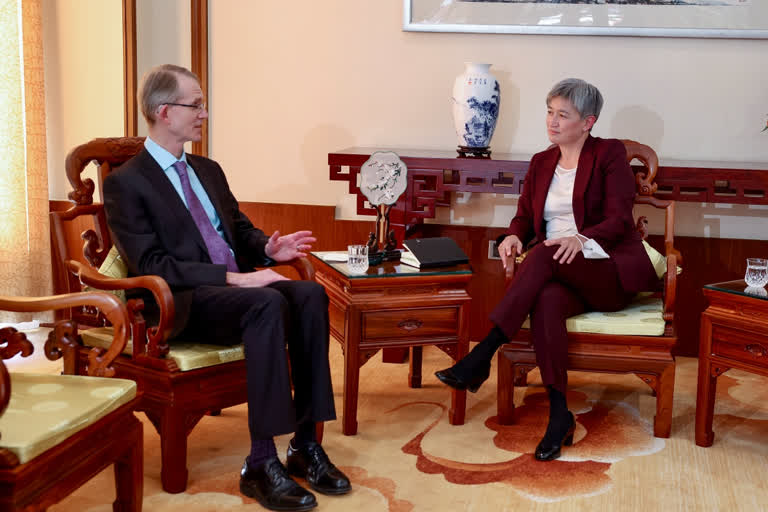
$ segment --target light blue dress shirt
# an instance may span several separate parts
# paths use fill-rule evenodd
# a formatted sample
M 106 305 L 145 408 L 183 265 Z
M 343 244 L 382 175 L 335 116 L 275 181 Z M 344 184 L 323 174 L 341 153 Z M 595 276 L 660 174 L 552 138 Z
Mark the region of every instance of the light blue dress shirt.
M 173 165 L 177 160 L 174 155 L 158 144 L 149 137 L 146 137 L 144 144 L 147 150 L 163 170 L 185 205 L 189 210 L 189 206 L 183 192 L 180 179 Z M 192 191 L 196 194 L 202 205 L 206 214 L 217 232 L 226 242 L 221 222 L 217 212 L 205 190 L 199 180 L 194 170 L 187 162 L 186 154 L 183 150 L 181 157 L 177 161 L 183 161 L 186 166 Z M 234 253 L 230 246 L 230 250 L 234 257 Z

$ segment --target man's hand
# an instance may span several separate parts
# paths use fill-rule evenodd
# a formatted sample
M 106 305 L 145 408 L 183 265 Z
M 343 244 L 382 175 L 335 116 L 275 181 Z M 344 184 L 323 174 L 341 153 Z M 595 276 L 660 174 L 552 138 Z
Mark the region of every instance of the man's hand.
M 288 261 L 298 257 L 306 257 L 306 251 L 311 250 L 311 244 L 316 242 L 316 238 L 312 236 L 312 232 L 307 230 L 300 231 L 284 236 L 280 236 L 279 231 L 275 231 L 264 248 L 266 256 L 278 262 Z
M 577 236 L 571 236 L 546 240 L 543 242 L 545 246 L 559 245 L 560 246 L 552 258 L 558 260 L 561 264 L 565 263 L 567 264 L 571 263 L 577 254 L 582 251 L 583 244 Z
M 247 273 L 238 273 L 226 272 L 226 281 L 227 285 L 235 287 L 263 287 L 278 281 L 290 280 L 289 279 L 271 269 L 266 269 Z
M 512 262 L 516 256 L 522 253 L 523 245 L 519 238 L 515 235 L 509 235 L 498 245 L 498 252 L 501 258 L 503 266 L 506 270 L 509 262 Z

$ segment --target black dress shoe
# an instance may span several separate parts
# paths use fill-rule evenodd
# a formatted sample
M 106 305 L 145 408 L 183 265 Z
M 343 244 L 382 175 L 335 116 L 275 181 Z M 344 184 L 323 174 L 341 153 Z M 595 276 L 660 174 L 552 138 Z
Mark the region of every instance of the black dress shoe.
M 288 447 L 286 464 L 288 472 L 292 475 L 305 478 L 313 490 L 328 495 L 338 495 L 347 493 L 352 489 L 348 477 L 331 462 L 320 444 L 313 441 L 298 449 L 294 448 L 292 441 Z
M 317 506 L 315 496 L 303 488 L 291 478 L 283 465 L 277 457 L 272 457 L 262 464 L 254 468 L 249 467 L 247 458 L 241 471 L 240 486 L 241 493 L 257 500 L 262 506 L 271 510 L 282 511 L 304 511 L 309 510 Z
M 575 420 L 572 413 L 568 411 L 570 422 L 565 429 L 552 426 L 551 421 L 548 426 L 545 435 L 536 448 L 535 455 L 536 460 L 543 461 L 548 461 L 560 458 L 562 445 L 569 446 L 573 445 L 573 437 L 575 429 Z M 560 431 L 559 435 L 556 431 Z M 564 431 L 564 435 L 561 433 Z
M 443 383 L 457 390 L 467 390 L 471 392 L 476 393 L 482 384 L 489 378 L 490 372 L 490 366 L 484 372 L 466 381 L 456 376 L 451 367 L 435 372 L 435 376 Z

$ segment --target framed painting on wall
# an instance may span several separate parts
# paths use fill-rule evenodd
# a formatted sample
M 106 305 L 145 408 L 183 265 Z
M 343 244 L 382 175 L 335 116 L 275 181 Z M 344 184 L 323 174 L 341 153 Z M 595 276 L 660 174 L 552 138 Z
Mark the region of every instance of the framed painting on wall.
M 731 38 L 768 38 L 768 1 L 763 0 L 521 0 L 404 0 L 404 31 L 537 34 L 640 36 Z

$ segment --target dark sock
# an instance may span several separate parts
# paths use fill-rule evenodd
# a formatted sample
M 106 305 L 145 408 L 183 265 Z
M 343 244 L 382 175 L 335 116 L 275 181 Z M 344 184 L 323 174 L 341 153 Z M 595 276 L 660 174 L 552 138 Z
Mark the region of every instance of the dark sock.
M 291 442 L 293 448 L 298 449 L 312 442 L 316 442 L 316 422 L 306 422 L 298 424 L 294 437 Z
M 276 448 L 273 439 L 267 439 L 265 440 L 252 440 L 251 447 L 251 452 L 248 458 L 248 466 L 251 468 L 255 468 L 262 464 L 272 457 L 277 457 Z
M 453 374 L 464 380 L 468 380 L 476 376 L 487 373 L 494 355 L 500 346 L 509 341 L 504 333 L 498 326 L 494 326 L 485 338 L 472 349 L 470 353 L 452 367 Z

